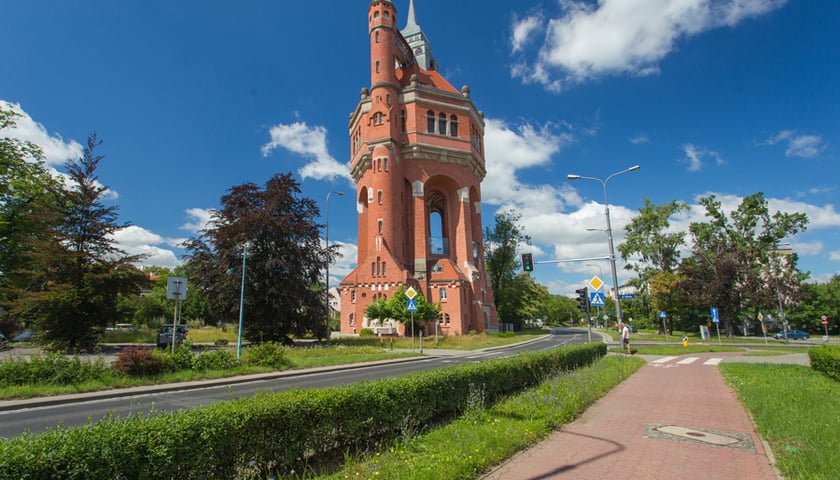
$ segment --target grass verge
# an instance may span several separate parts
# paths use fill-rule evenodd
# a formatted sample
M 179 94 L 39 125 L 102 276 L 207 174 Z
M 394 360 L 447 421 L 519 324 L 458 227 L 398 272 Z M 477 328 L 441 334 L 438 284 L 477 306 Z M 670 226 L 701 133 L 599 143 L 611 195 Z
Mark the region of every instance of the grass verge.
M 828 480 L 838 478 L 837 467 L 840 463 L 840 437 L 837 433 L 840 428 L 840 403 L 835 400 L 840 394 L 840 383 L 805 366 L 789 365 L 722 363 L 719 368 L 753 418 L 760 436 L 769 443 L 777 462 L 777 466 L 786 479 Z
M 481 388 L 476 388 L 469 407 L 462 417 L 447 425 L 432 429 L 425 426 L 407 425 L 402 439 L 375 452 L 357 452 L 349 454 L 342 469 L 331 475 L 305 478 L 324 480 L 385 478 L 391 480 L 449 480 L 474 478 L 513 455 L 545 438 L 553 431 L 577 417 L 589 406 L 643 365 L 644 361 L 638 357 L 607 356 L 591 366 L 568 372 L 564 372 L 534 388 L 492 406 L 485 406 Z

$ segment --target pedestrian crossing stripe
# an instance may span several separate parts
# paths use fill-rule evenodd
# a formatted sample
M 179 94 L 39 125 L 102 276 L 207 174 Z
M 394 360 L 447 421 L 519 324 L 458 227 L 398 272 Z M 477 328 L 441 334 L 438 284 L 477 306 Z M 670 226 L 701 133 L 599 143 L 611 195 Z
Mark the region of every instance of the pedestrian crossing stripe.
M 667 368 L 673 365 L 689 365 L 701 360 L 701 357 L 686 357 L 682 358 L 677 356 L 665 356 L 648 362 L 656 366 L 663 366 Z M 717 366 L 722 362 L 723 358 L 718 357 L 706 358 L 702 363 L 702 365 L 709 366 Z M 673 362 L 678 359 L 681 359 L 675 362 Z

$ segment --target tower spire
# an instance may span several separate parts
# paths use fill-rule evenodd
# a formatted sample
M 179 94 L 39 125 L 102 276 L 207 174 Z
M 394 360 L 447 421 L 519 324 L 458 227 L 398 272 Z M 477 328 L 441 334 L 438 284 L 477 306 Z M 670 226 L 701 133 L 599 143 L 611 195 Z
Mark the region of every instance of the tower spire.
M 432 55 L 430 44 L 428 40 L 416 20 L 415 5 L 414 0 L 410 0 L 408 15 L 406 25 L 400 32 L 411 48 L 418 65 L 425 70 L 437 70 L 437 65 L 435 60 Z
M 415 8 L 414 4 L 414 0 L 410 0 L 407 23 L 405 30 L 409 30 L 411 26 L 415 26 L 418 31 L 419 27 L 416 22 Z

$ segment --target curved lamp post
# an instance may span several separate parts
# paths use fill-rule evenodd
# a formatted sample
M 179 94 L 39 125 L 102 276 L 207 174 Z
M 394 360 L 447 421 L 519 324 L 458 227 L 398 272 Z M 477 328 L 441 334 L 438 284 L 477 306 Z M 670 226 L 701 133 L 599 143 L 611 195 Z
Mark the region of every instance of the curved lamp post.
M 619 322 L 623 322 L 623 318 L 621 309 L 619 296 L 615 257 L 610 219 L 609 208 L 607 197 L 607 182 L 614 177 L 626 173 L 640 169 L 639 164 L 634 166 L 612 174 L 604 180 L 594 177 L 583 176 L 574 174 L 567 175 L 568 180 L 586 179 L 593 180 L 601 183 L 603 187 L 604 195 L 605 213 L 608 239 L 609 255 L 613 285 L 615 292 L 615 296 L 616 314 Z
M 344 196 L 344 193 L 339 191 L 329 191 L 327 194 L 325 204 L 325 242 L 327 253 L 325 273 L 326 297 L 325 303 L 326 309 L 326 333 L 325 331 L 326 341 L 329 345 L 330 337 L 330 285 L 329 268 L 330 264 L 329 249 L 329 203 L 330 195 L 334 193 L 340 196 Z

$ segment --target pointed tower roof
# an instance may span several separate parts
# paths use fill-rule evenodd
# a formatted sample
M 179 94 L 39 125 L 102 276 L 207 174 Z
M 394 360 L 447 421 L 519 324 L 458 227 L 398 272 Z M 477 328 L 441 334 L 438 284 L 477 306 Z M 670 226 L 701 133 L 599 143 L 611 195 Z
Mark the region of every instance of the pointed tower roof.
M 432 54 L 429 42 L 416 20 L 414 0 L 410 0 L 409 6 L 408 17 L 406 25 L 400 32 L 413 52 L 418 66 L 424 70 L 437 70 L 437 63 Z

